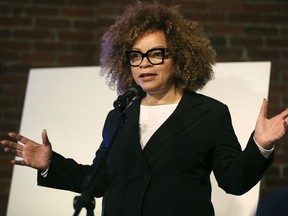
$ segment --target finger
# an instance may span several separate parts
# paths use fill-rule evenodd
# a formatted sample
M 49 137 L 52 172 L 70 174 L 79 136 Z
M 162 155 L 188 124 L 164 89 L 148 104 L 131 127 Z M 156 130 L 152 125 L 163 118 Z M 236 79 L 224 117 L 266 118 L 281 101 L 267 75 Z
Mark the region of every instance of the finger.
M 288 129 L 288 119 L 286 122 L 284 119 L 283 123 L 285 131 L 287 131 Z
M 259 117 L 257 118 L 266 119 L 267 117 L 268 107 L 268 103 L 266 99 L 263 99 L 262 105 L 260 110 Z
M 12 160 L 11 163 L 15 165 L 27 166 L 25 165 L 27 165 L 25 161 L 23 160 Z
M 3 145 L 3 148 L 10 147 L 10 142 L 12 141 L 5 140 L 1 140 L 1 144 Z
M 5 148 L 3 149 L 4 151 L 5 152 L 18 157 L 23 158 L 23 154 L 22 151 L 20 151 L 13 149 L 9 148 Z
M 288 120 L 288 108 L 285 110 L 280 114 L 285 121 L 285 118 L 287 122 Z
M 24 144 L 25 144 L 30 141 L 31 141 L 31 140 L 19 134 L 12 132 L 8 133 L 8 134 L 10 137 L 15 139 L 19 141 Z
M 22 151 L 23 149 L 23 145 L 21 144 L 16 143 L 11 141 L 5 140 L 1 141 L 1 142 L 4 147 L 4 148 L 8 148 L 15 149 Z
M 12 151 L 12 149 L 8 147 L 4 147 L 3 150 L 3 151 L 7 153 L 11 153 Z
M 43 145 L 47 146 L 51 146 L 50 142 L 48 138 L 47 131 L 45 128 L 42 132 L 42 141 Z

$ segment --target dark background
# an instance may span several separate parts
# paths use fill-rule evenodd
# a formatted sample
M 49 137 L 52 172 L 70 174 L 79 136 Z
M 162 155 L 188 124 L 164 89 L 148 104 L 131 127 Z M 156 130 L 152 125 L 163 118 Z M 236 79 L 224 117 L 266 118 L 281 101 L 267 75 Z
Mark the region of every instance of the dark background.
M 94 66 L 99 65 L 99 57 L 101 37 L 107 29 L 123 11 L 124 7 L 136 1 L 130 0 L 0 0 L 0 139 L 7 138 L 7 132 L 19 130 L 29 68 L 80 66 Z M 269 116 L 274 115 L 288 107 L 288 2 L 284 0 L 240 0 L 236 1 L 228 0 L 224 1 L 218 0 L 161 0 L 166 4 L 181 4 L 181 10 L 187 18 L 198 20 L 204 27 L 218 53 L 218 62 L 272 61 L 272 65 L 269 92 Z M 287 137 L 276 146 L 276 161 L 262 179 L 260 199 L 265 198 L 276 190 L 287 188 L 288 184 L 288 139 Z M 5 154 L 0 149 L 0 215 L 5 215 L 8 201 L 13 166 L 9 162 L 13 157 Z

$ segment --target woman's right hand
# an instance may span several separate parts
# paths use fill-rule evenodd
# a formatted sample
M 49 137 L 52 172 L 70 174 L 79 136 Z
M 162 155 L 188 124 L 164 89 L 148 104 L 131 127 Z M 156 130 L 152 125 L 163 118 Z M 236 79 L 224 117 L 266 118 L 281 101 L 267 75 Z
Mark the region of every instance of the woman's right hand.
M 11 161 L 12 164 L 26 166 L 34 168 L 41 171 L 44 171 L 48 169 L 51 161 L 52 153 L 52 147 L 47 135 L 47 131 L 43 129 L 42 136 L 42 144 L 37 143 L 19 134 L 12 132 L 8 134 L 10 137 L 18 141 L 19 142 L 8 141 L 10 140 L 5 140 L 1 141 L 3 148 L 5 152 L 11 153 L 16 156 L 20 158 L 19 159 L 15 159 Z

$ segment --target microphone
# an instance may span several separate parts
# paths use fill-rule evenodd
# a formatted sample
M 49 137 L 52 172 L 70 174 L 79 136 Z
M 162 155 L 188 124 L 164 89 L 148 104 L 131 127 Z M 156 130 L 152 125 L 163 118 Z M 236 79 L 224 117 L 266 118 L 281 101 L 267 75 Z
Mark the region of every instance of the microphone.
M 139 85 L 136 84 L 132 86 L 122 95 L 118 96 L 118 97 L 114 102 L 113 104 L 114 108 L 122 112 L 129 107 L 134 100 L 138 98 L 139 98 L 144 95 L 144 91 L 142 89 Z

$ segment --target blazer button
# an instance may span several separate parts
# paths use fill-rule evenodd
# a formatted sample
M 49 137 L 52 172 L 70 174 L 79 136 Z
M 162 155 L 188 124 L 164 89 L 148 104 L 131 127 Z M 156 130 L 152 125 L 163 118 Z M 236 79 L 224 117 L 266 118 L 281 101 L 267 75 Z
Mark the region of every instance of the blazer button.
M 149 175 L 145 175 L 145 179 L 147 180 L 151 178 L 151 176 Z
M 130 175 L 128 176 L 127 176 L 130 181 L 133 181 L 135 179 L 134 176 Z

